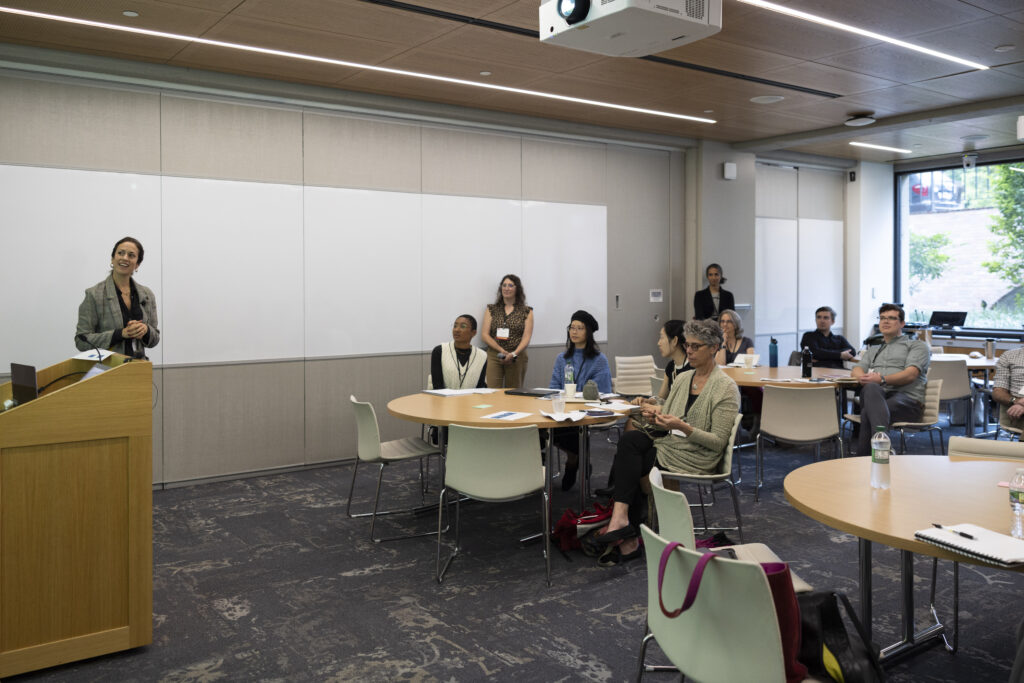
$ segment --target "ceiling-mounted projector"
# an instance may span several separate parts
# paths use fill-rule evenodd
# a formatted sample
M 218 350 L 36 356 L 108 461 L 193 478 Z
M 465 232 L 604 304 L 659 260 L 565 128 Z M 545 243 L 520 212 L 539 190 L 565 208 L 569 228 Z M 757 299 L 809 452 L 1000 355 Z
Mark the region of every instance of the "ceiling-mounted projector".
M 661 52 L 711 36 L 720 31 L 722 22 L 722 0 L 593 0 L 548 0 L 539 6 L 540 40 L 547 43 L 612 56 L 637 57 Z

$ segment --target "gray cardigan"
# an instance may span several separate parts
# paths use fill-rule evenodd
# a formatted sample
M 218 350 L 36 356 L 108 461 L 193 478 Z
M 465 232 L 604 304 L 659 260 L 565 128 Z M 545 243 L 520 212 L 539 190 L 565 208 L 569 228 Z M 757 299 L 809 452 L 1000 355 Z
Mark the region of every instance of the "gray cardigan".
M 706 474 L 714 471 L 723 455 L 739 408 L 739 391 L 734 381 L 717 366 L 712 371 L 705 385 L 687 413 L 686 406 L 694 371 L 689 371 L 677 377 L 662 410 L 683 419 L 695 429 L 689 437 L 683 437 L 670 434 L 655 441 L 658 462 L 673 471 Z
M 122 317 L 117 290 L 111 274 L 104 280 L 85 290 L 85 297 L 79 308 L 75 345 L 82 352 L 93 348 L 89 344 L 78 339 L 77 334 L 84 334 L 94 347 L 110 349 L 115 330 L 123 329 Z M 142 320 L 149 328 L 148 339 L 144 344 L 150 349 L 159 343 L 160 335 L 157 316 L 155 297 L 150 289 L 135 282 L 143 315 Z

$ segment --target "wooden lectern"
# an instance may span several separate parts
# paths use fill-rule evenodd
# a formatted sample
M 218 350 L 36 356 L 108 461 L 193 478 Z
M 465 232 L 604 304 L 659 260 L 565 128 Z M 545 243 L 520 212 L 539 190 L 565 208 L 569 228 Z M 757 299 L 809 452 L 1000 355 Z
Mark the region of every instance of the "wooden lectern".
M 40 398 L 0 413 L 0 678 L 152 643 L 152 364 L 114 355 L 103 361 L 109 370 L 86 380 L 81 379 L 95 361 L 71 359 L 36 372 Z M 0 384 L 0 402 L 12 397 L 12 385 Z

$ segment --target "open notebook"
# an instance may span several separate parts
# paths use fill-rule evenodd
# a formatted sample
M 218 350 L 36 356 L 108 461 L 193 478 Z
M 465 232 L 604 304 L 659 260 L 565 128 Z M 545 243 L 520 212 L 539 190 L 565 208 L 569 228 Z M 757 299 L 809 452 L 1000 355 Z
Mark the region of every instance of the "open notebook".
M 958 524 L 939 528 L 929 528 L 915 532 L 915 537 L 926 542 L 978 559 L 1002 566 L 1011 567 L 1024 564 L 1024 540 L 970 524 Z M 974 538 L 965 538 L 961 533 L 969 535 Z

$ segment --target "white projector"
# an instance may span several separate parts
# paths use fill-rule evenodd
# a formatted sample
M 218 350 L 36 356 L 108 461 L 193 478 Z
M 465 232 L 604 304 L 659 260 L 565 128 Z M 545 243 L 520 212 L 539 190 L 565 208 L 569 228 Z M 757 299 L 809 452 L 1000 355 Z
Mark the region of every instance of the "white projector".
M 592 0 L 548 0 L 539 6 L 540 38 L 542 42 L 611 56 L 638 57 L 661 52 L 711 36 L 719 32 L 722 24 L 722 0 Z

